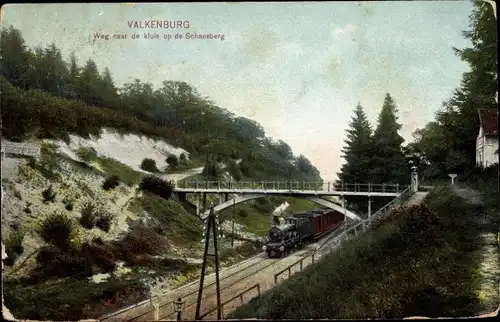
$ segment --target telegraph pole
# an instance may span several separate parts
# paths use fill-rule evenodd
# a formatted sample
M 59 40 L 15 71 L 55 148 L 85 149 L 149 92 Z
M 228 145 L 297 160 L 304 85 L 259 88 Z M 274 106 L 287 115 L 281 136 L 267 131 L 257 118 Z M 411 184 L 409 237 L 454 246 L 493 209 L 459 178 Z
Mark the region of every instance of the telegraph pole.
M 232 221 L 232 232 L 231 243 L 231 247 L 234 248 L 234 237 L 235 221 L 235 199 L 233 199 L 233 204 Z
M 204 233 L 205 240 L 205 244 L 201 275 L 197 301 L 196 310 L 195 320 L 200 320 L 201 318 L 200 312 L 201 308 L 201 302 L 203 293 L 204 279 L 205 275 L 208 256 L 215 256 L 216 274 L 216 282 L 217 304 L 217 319 L 220 320 L 221 318 L 221 306 L 220 291 L 219 268 L 219 260 L 217 242 L 218 231 L 216 217 L 213 204 L 206 220 L 206 225 Z M 209 245 L 212 236 L 213 240 L 213 253 L 209 253 Z

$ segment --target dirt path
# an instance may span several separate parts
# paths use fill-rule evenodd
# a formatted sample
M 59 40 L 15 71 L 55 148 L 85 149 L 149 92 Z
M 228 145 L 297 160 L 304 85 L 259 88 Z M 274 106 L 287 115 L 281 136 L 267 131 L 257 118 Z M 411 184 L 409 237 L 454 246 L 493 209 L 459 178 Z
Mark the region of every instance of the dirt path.
M 417 192 L 411 196 L 411 198 L 407 201 L 405 205 L 407 206 L 411 206 L 419 204 L 422 202 L 428 193 L 429 192 Z
M 483 310 L 479 313 L 486 316 L 493 311 L 498 312 L 500 299 L 500 265 L 499 260 L 500 256 L 499 247 L 499 232 L 491 230 L 484 214 L 484 205 L 480 193 L 477 191 L 468 187 L 456 185 L 452 187 L 456 194 L 464 199 L 470 205 L 482 212 L 476 218 L 477 222 L 487 228 L 479 235 L 482 239 L 483 243 L 480 261 L 481 263 L 479 271 L 482 276 L 482 280 L 480 288 L 477 292 L 479 298 L 482 303 Z

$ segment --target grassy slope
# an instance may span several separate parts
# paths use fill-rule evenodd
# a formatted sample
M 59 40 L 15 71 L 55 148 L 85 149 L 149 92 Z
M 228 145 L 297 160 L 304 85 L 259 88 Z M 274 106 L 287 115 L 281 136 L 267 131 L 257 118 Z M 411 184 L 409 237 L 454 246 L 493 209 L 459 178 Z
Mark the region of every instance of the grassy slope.
M 438 316 L 461 316 L 475 314 L 479 308 L 479 301 L 475 293 L 478 286 L 478 259 L 479 243 L 477 237 L 479 229 L 472 220 L 468 208 L 463 200 L 453 194 L 450 189 L 441 187 L 433 190 L 424 201 L 439 215 L 439 222 L 430 224 L 421 221 L 418 216 L 403 216 L 379 228 L 346 245 L 336 253 L 328 256 L 319 265 L 311 266 L 287 281 L 235 311 L 229 318 L 283 318 L 287 319 L 328 318 L 390 318 L 415 315 Z

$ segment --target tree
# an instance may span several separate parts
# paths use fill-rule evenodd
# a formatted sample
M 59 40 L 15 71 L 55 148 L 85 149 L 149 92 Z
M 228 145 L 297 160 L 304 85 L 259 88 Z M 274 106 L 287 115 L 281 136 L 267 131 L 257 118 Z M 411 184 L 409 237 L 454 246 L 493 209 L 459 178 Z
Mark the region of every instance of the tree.
M 20 31 L 10 26 L 8 29 L 2 28 L 0 38 L 1 61 L 0 72 L 15 85 L 24 88 L 28 88 L 30 80 L 30 55 Z
M 470 26 L 471 30 L 462 32 L 465 38 L 471 41 L 472 47 L 461 49 L 454 48 L 455 53 L 470 66 L 470 70 L 464 73 L 462 77 L 461 86 L 455 90 L 451 98 L 443 103 L 441 110 L 436 113 L 436 120 L 430 123 L 423 129 L 417 131 L 418 136 L 416 143 L 426 156 L 430 163 L 428 171 L 434 175 L 445 178 L 449 172 L 463 173 L 475 166 L 475 143 L 479 128 L 478 108 L 496 108 L 495 96 L 498 88 L 497 67 L 497 33 L 496 22 L 491 5 L 484 2 L 474 2 L 474 8 L 470 18 Z
M 166 160 L 167 164 L 173 167 L 179 165 L 179 160 L 177 156 L 173 154 L 170 154 L 167 158 Z
M 222 170 L 217 161 L 212 158 L 208 159 L 202 171 L 202 176 L 203 176 L 208 180 L 214 181 L 218 180 L 221 176 L 222 174 Z
M 350 183 L 357 183 L 366 182 L 369 177 L 371 164 L 372 129 L 360 103 L 359 102 L 354 111 L 354 115 L 349 125 L 350 128 L 347 131 L 347 138 L 344 142 L 346 144 L 342 150 L 343 156 L 345 163 L 341 168 L 341 170 L 338 176 L 340 180 Z
M 401 127 L 398 121 L 396 104 L 388 92 L 378 118 L 378 124 L 373 136 L 373 161 L 372 170 L 370 176 L 370 181 L 374 183 L 392 183 L 409 184 L 408 165 L 402 151 L 401 144 L 405 141 L 398 133 Z
M 144 158 L 140 166 L 143 170 L 154 173 L 159 172 L 158 168 L 157 168 L 155 160 L 148 158 Z

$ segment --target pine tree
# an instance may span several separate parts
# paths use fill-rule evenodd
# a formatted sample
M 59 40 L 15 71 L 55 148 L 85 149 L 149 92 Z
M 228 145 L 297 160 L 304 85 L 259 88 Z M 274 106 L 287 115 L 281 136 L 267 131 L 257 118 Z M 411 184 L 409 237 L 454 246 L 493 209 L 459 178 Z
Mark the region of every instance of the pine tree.
M 378 118 L 378 124 L 373 137 L 373 146 L 374 150 L 373 161 L 373 166 L 370 177 L 373 183 L 391 183 L 409 184 L 409 168 L 402 150 L 402 144 L 405 140 L 398 133 L 402 126 L 398 123 L 397 110 L 396 105 L 389 93 L 387 93 L 384 102 L 383 106 Z
M 339 179 L 347 183 L 366 183 L 370 172 L 371 161 L 372 129 L 360 103 L 359 102 L 354 112 L 354 116 L 349 124 L 350 127 L 347 131 L 347 139 L 344 141 L 346 145 L 342 150 L 344 159 L 346 163 L 342 166 L 341 171 L 339 175 Z

